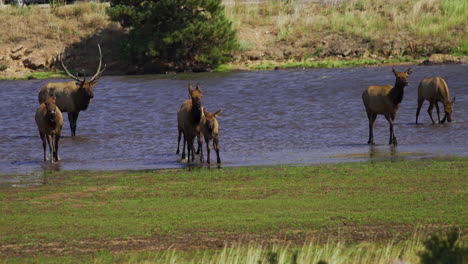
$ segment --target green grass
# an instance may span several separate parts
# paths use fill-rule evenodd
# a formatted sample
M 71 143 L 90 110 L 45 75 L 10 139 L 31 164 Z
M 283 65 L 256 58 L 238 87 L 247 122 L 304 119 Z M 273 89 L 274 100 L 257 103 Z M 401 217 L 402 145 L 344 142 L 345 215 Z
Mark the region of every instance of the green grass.
M 48 72 L 35 72 L 27 74 L 21 77 L 4 77 L 0 76 L 0 80 L 9 80 L 28 79 L 47 79 L 60 78 L 67 77 L 67 76 L 64 71 L 52 71 Z
M 28 244 L 32 247 L 53 243 L 65 244 L 65 251 L 57 256 L 57 263 L 64 254 L 72 258 L 105 258 L 93 251 L 86 256 L 74 254 L 66 249 L 79 246 L 82 241 L 101 241 L 94 250 L 106 250 L 105 241 L 116 239 L 123 240 L 165 238 L 161 241 L 174 239 L 190 248 L 195 242 L 215 240 L 235 242 L 242 237 L 264 242 L 281 237 L 288 237 L 301 243 L 310 240 L 325 241 L 330 238 L 357 243 L 356 233 L 364 240 L 375 238 L 380 241 L 393 238 L 408 239 L 416 229 L 432 231 L 454 225 L 466 231 L 467 223 L 468 159 L 452 159 L 448 160 L 433 160 L 389 162 L 385 161 L 327 165 L 289 167 L 285 166 L 210 169 L 138 171 L 132 172 L 92 172 L 80 171 L 44 172 L 40 179 L 45 185 L 23 188 L 1 188 L 0 202 L 0 245 Z M 7 262 L 37 257 L 44 253 L 35 252 L 16 258 L 9 258 Z M 0 261 L 5 258 L 0 249 Z
M 369 65 L 377 65 L 383 63 L 379 60 L 373 59 L 355 59 L 353 60 L 333 60 L 311 61 L 300 61 L 278 62 L 271 61 L 269 62 L 265 62 L 259 65 L 253 66 L 252 65 L 252 69 L 257 70 L 269 70 L 277 68 L 281 69 L 290 68 L 332 68 L 349 67 L 353 67 Z

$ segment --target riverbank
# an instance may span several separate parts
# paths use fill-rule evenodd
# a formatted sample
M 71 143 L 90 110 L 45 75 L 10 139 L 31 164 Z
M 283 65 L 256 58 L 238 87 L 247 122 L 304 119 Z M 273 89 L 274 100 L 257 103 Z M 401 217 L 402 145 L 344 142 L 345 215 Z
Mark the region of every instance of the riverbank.
M 313 241 L 321 249 L 329 243 L 340 243 L 336 248 L 346 248 L 341 253 L 361 247 L 378 256 L 389 245 L 395 246 L 395 253 L 377 262 L 373 258 L 356 263 L 388 263 L 410 248 L 408 242 L 416 245 L 405 258 L 416 258 L 421 248 L 421 239 L 426 239 L 428 234 L 457 226 L 461 229 L 462 241 L 466 241 L 467 224 L 465 207 L 468 183 L 468 159 L 463 158 L 406 161 L 382 161 L 306 166 L 243 167 L 216 169 L 186 169 L 108 172 L 78 171 L 44 171 L 40 182 L 23 182 L 15 188 L 3 186 L 0 196 L 0 262 L 13 263 L 39 259 L 43 262 L 90 262 L 109 263 L 119 259 L 134 263 L 165 256 L 174 256 L 179 264 L 189 262 L 196 254 L 201 261 L 206 256 L 219 254 L 225 246 L 244 249 L 264 246 L 266 253 L 274 244 L 281 248 L 299 248 Z M 328 261 L 336 251 L 331 250 L 322 259 Z M 415 232 L 421 237 L 414 237 Z
M 238 31 L 239 50 L 234 53 L 232 62 L 213 70 L 251 70 L 293 67 L 340 67 L 408 63 L 414 64 L 427 63 L 468 63 L 468 38 L 466 34 L 468 7 L 467 3 L 461 0 L 403 1 L 379 1 L 347 1 L 333 4 L 321 3 L 298 4 L 293 1 L 283 1 L 260 4 L 245 4 L 237 3 L 226 6 L 226 14 L 233 22 L 233 27 Z M 0 78 L 27 78 L 31 73 L 61 70 L 56 61 L 56 54 L 65 49 L 68 68 L 89 73 L 96 69 L 97 53 L 96 43 L 100 43 L 103 48 L 104 59 L 107 64 L 106 74 L 138 74 L 146 72 L 122 56 L 122 46 L 115 43 L 125 43 L 126 30 L 108 19 L 106 12 L 107 4 L 85 3 L 76 4 L 53 8 L 25 7 L 8 7 L 0 9 L 0 20 L 5 21 L 0 29 Z

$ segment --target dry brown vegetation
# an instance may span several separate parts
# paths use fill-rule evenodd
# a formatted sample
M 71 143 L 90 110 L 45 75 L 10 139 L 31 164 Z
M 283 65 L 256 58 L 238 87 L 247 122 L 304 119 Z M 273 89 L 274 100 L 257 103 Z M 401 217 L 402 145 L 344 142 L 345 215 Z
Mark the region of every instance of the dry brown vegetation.
M 260 59 L 279 60 L 293 60 L 314 59 L 335 56 L 339 58 L 398 58 L 406 55 L 416 57 L 429 55 L 433 53 L 456 53 L 466 56 L 468 48 L 467 22 L 468 2 L 461 0 L 398 0 L 394 1 L 378 0 L 351 0 L 347 1 L 324 1 L 320 4 L 316 3 L 300 5 L 290 1 L 280 1 L 263 4 L 244 4 L 237 2 L 233 5 L 227 6 L 226 13 L 232 20 L 239 33 L 241 47 L 240 60 L 256 60 Z
M 325 1 L 321 3 L 313 3 L 301 4 L 294 1 L 274 1 L 262 4 L 244 4 L 239 1 L 226 5 L 226 14 L 233 22 L 233 26 L 237 30 L 240 49 L 235 53 L 233 65 L 237 68 L 249 69 L 266 61 L 285 62 L 307 62 L 325 60 L 347 60 L 364 59 L 373 60 L 372 65 L 390 59 L 403 62 L 425 57 L 435 53 L 445 53 L 459 55 L 466 58 L 468 51 L 468 19 L 468 2 L 464 0 L 363 0 Z M 95 54 L 91 51 L 98 41 L 103 48 L 104 58 L 108 66 L 107 73 L 127 73 L 138 72 L 137 68 L 122 56 L 121 45 L 124 41 L 125 32 L 118 24 L 110 22 L 106 14 L 108 4 L 88 3 L 76 3 L 76 4 L 51 8 L 43 8 L 32 6 L 23 8 L 7 6 L 0 8 L 0 77 L 20 75 L 32 71 L 24 67 L 22 62 L 11 58 L 11 48 L 22 44 L 29 51 L 40 50 L 47 61 L 47 66 L 54 65 L 53 56 L 66 46 L 69 57 L 67 59 L 72 69 L 93 72 Z M 457 61 L 452 56 L 442 61 Z

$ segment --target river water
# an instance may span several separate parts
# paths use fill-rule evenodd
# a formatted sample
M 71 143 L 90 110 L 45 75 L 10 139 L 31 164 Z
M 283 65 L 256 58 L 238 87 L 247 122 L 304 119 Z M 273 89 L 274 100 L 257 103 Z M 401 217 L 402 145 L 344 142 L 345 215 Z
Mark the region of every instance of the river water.
M 59 153 L 62 160 L 53 166 L 42 161 L 42 146 L 34 119 L 38 91 L 48 80 L 0 81 L 0 95 L 2 99 L 0 106 L 0 182 L 10 182 L 39 173 L 47 169 L 76 170 L 105 170 L 178 168 L 187 166 L 175 153 L 177 145 L 176 112 L 182 101 L 188 98 L 187 83 L 200 83 L 203 91 L 203 105 L 212 112 L 223 108 L 223 113 L 218 119 L 220 126 L 220 139 L 222 166 L 268 165 L 275 164 L 311 164 L 329 162 L 355 161 L 393 157 L 414 158 L 445 156 L 468 156 L 468 65 L 443 65 L 439 66 L 413 66 L 413 74 L 409 77 L 410 85 L 405 88 L 405 96 L 397 114 L 395 130 L 399 145 L 394 147 L 388 145 L 388 124 L 383 116 L 378 116 L 374 130 L 375 146 L 367 146 L 368 132 L 368 122 L 360 96 L 367 85 L 395 84 L 391 67 L 366 67 L 335 69 L 292 69 L 288 70 L 168 75 L 132 76 L 103 76 L 95 88 L 95 96 L 87 111 L 81 112 L 78 120 L 77 137 L 71 138 L 66 113 Z M 414 125 L 417 102 L 417 86 L 421 78 L 442 76 L 448 83 L 452 95 L 457 97 L 454 108 L 453 123 L 441 125 L 432 125 L 426 111 L 428 103 L 424 104 L 420 116 L 421 125 Z M 398 71 L 405 71 L 407 66 L 397 66 Z M 216 160 L 212 152 L 212 164 Z

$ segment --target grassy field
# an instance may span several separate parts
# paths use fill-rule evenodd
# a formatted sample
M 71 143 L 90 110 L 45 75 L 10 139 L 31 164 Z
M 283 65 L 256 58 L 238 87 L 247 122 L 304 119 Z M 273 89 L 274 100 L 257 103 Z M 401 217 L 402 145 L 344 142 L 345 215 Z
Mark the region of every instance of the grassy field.
M 407 259 L 417 259 L 417 254 L 422 248 L 421 241 L 430 233 L 456 226 L 461 229 L 462 240 L 466 242 L 467 215 L 468 159 L 387 162 L 383 161 L 330 165 L 261 167 L 110 172 L 67 171 L 59 172 L 44 172 L 37 180 L 37 184 L 25 182 L 23 188 L 1 187 L 0 199 L 0 262 L 83 262 L 108 263 L 113 262 L 138 263 L 145 261 L 172 263 L 234 263 L 249 258 L 248 264 L 262 259 L 281 258 L 285 264 L 295 255 L 305 264 L 317 258 L 334 263 L 386 263 L 401 256 Z

